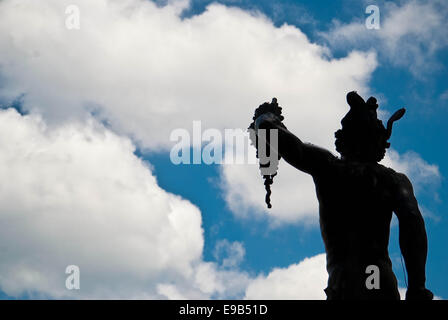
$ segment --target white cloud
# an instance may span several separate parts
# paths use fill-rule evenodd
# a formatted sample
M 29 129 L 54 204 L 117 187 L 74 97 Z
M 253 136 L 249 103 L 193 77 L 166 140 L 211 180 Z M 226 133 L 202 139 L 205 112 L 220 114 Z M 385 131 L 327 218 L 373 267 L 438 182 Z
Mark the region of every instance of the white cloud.
M 221 171 L 221 175 L 227 203 L 230 209 L 234 212 L 236 216 L 248 219 L 256 217 L 261 219 L 266 217 L 275 225 L 300 221 L 313 224 L 317 222 L 317 216 L 318 204 L 315 192 L 314 184 L 310 176 L 299 171 L 290 166 L 283 161 L 280 162 L 278 174 L 274 179 L 274 183 L 271 187 L 272 192 L 271 197 L 272 209 L 267 209 L 265 201 L 265 190 L 262 177 L 259 172 L 258 165 L 224 165 Z
M 245 290 L 252 279 L 248 273 L 235 268 L 225 268 L 218 266 L 214 263 L 202 263 L 197 270 L 195 281 L 196 286 L 202 291 L 208 294 L 212 298 L 218 299 L 229 298 L 229 297 L 241 299 L 244 295 Z
M 356 19 L 349 23 L 342 23 L 336 20 L 329 31 L 320 35 L 327 40 L 333 48 L 340 48 L 376 50 L 380 56 L 395 65 L 402 67 L 409 68 L 414 75 L 419 77 L 429 70 L 433 70 L 437 65 L 435 54 L 439 49 L 444 48 L 448 45 L 448 37 L 445 31 L 448 26 L 448 7 L 446 1 L 437 1 L 411 0 L 398 3 L 384 1 L 377 4 L 380 10 L 380 30 L 370 30 L 366 28 L 364 19 Z
M 286 268 L 281 268 L 275 269 L 266 276 L 261 276 L 251 282 L 246 291 L 245 299 L 255 300 L 260 299 L 271 299 L 275 300 L 279 299 L 304 300 L 320 300 L 327 299 L 324 290 L 327 286 L 328 275 L 325 267 L 326 263 L 326 259 L 325 254 L 321 254 L 305 259 L 298 264 L 294 264 Z
M 170 147 L 169 134 L 175 128 L 191 129 L 193 119 L 200 119 L 204 128 L 246 128 L 256 105 L 276 95 L 284 109 L 287 126 L 301 138 L 333 150 L 332 134 L 339 126 L 339 120 L 346 111 L 345 92 L 355 89 L 362 94 L 368 93 L 367 82 L 376 65 L 376 57 L 374 53 L 352 52 L 343 59 L 328 59 L 328 48 L 311 43 L 299 29 L 287 25 L 277 28 L 265 16 L 219 5 L 212 5 L 202 14 L 183 20 L 178 16 L 187 3 L 175 1 L 164 7 L 157 7 L 153 2 L 131 0 L 121 1 L 99 0 L 94 2 L 82 0 L 76 1 L 81 13 L 81 30 L 67 30 L 64 25 L 66 5 L 72 1 L 39 1 L 27 2 L 8 0 L 0 3 L 0 44 L 3 49 L 0 53 L 1 70 L 4 81 L 0 92 L 11 99 L 24 92 L 24 108 L 43 115 L 47 122 L 55 123 L 75 117 L 84 117 L 87 110 L 105 118 L 113 130 L 128 134 L 145 147 Z M 280 172 L 273 187 L 273 201 L 286 220 L 291 221 L 312 215 L 316 208 L 310 178 L 303 175 L 296 180 L 291 168 L 281 167 L 282 172 L 288 172 L 288 181 Z M 249 198 L 230 204 L 234 209 L 265 206 L 259 200 L 259 179 L 253 169 L 225 166 L 223 176 L 229 200 L 245 195 Z M 276 198 L 292 185 L 299 186 L 294 193 L 295 203 Z M 234 185 L 242 187 L 244 193 L 230 190 Z M 415 11 L 412 1 L 404 12 Z
M 137 297 L 142 295 L 156 297 L 155 285 L 167 279 L 182 283 L 194 276 L 196 266 L 201 263 L 203 240 L 200 211 L 190 203 L 161 189 L 148 167 L 133 154 L 135 148 L 129 139 L 119 137 L 92 121 L 87 124 L 73 124 L 51 129 L 37 116 L 22 116 L 12 109 L 0 111 L 0 176 L 3 183 L 0 192 L 0 288 L 7 294 L 15 296 L 34 291 L 54 297 Z M 81 289 L 79 293 L 65 290 L 65 267 L 71 264 L 79 265 L 81 272 Z
M 387 155 L 382 162 L 383 165 L 391 167 L 397 171 L 407 174 L 411 180 L 417 192 L 423 188 L 433 185 L 437 185 L 440 181 L 441 177 L 438 166 L 433 164 L 430 164 L 423 159 L 416 153 L 412 151 L 409 151 L 401 155 L 393 149 L 387 152 Z
M 231 268 L 236 267 L 243 261 L 245 254 L 245 249 L 242 243 L 237 241 L 230 242 L 226 239 L 220 240 L 216 243 L 214 252 L 214 256 L 217 261 L 221 261 L 222 267 L 227 268 Z
M 280 102 L 290 107 L 285 112 L 296 121 L 297 126 L 317 135 L 323 131 L 310 123 L 334 124 L 342 113 L 345 92 L 354 89 L 365 91 L 365 84 L 376 64 L 374 54 L 354 52 L 344 59 L 327 60 L 327 48 L 311 43 L 299 29 L 287 25 L 277 28 L 265 16 L 215 4 L 211 5 L 204 13 L 182 20 L 179 16 L 179 6 L 158 7 L 150 1 L 125 0 L 69 1 L 52 0 L 27 2 L 8 0 L 0 3 L 0 20 L 1 70 L 4 81 L 0 92 L 11 99 L 24 92 L 24 108 L 40 113 L 53 122 L 82 116 L 88 110 L 107 120 L 113 129 L 130 135 L 147 147 L 170 147 L 169 134 L 175 128 L 191 128 L 192 120 L 203 120 L 203 128 L 246 128 L 256 105 L 273 96 L 281 97 Z M 69 2 L 80 7 L 81 30 L 67 30 L 64 25 L 66 6 Z
M 176 128 L 190 129 L 194 119 L 202 120 L 202 128 L 246 128 L 257 105 L 276 96 L 284 107 L 287 126 L 305 140 L 330 148 L 332 143 L 328 139 L 339 126 L 339 120 L 346 111 L 345 93 L 354 89 L 367 94 L 367 82 L 376 65 L 376 57 L 374 53 L 352 52 L 342 59 L 328 59 L 327 48 L 311 43 L 299 29 L 288 25 L 277 28 L 265 16 L 215 4 L 201 14 L 184 20 L 179 18 L 179 5 L 169 5 L 161 8 L 148 1 L 117 1 L 99 0 L 94 2 L 81 0 L 76 1 L 81 13 L 81 29 L 76 31 L 64 28 L 66 1 L 40 1 L 26 2 L 8 0 L 0 3 L 0 45 L 5 49 L 0 52 L 1 70 L 5 81 L 0 91 L 5 96 L 12 98 L 24 92 L 24 108 L 43 115 L 50 124 L 85 116 L 86 111 L 94 111 L 98 117 L 104 117 L 114 131 L 128 134 L 143 146 L 152 148 L 173 146 L 169 140 L 170 132 Z M 284 180 L 286 176 L 280 173 L 273 188 L 273 202 L 283 220 L 292 221 L 312 215 L 316 207 L 309 177 L 301 177 L 297 180 Z M 240 202 L 235 210 L 242 205 L 247 208 L 264 196 L 251 187 L 260 185 L 256 170 L 248 170 L 234 180 L 228 178 L 246 169 L 227 166 L 223 168 L 228 200 L 242 195 L 233 188 L 235 183 L 251 194 L 248 203 Z M 278 198 L 281 190 L 295 184 L 299 192 L 294 192 L 295 203 Z M 252 175 L 253 184 L 241 181 L 242 175 Z M 279 168 L 288 173 L 292 168 Z
M 223 240 L 217 244 L 228 253 L 221 266 L 216 263 L 202 261 L 204 239 L 199 209 L 187 201 L 160 188 L 149 167 L 140 159 L 134 155 L 135 147 L 129 139 L 118 136 L 92 119 L 86 124 L 73 123 L 51 128 L 38 116 L 22 116 L 15 109 L 0 110 L 0 177 L 3 182 L 0 193 L 0 290 L 11 296 L 19 296 L 27 293 L 35 297 L 70 298 L 138 298 L 197 299 L 242 297 L 251 277 L 236 268 L 245 256 L 243 243 Z M 68 291 L 65 287 L 66 267 L 73 264 L 79 266 L 81 275 L 81 290 Z

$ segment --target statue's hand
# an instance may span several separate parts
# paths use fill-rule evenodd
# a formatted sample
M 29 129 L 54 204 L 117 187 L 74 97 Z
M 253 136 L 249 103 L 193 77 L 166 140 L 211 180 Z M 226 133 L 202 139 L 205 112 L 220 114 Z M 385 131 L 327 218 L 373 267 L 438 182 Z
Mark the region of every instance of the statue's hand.
M 256 147 L 258 152 L 258 147 L 257 138 L 259 129 L 266 129 L 266 130 L 282 128 L 286 129 L 279 116 L 271 112 L 265 112 L 258 116 L 250 126 L 249 129 L 249 138 L 252 145 Z M 257 156 L 258 158 L 258 153 Z
M 406 293 L 406 300 L 432 300 L 434 296 L 432 292 L 429 290 L 425 288 L 408 288 L 408 289 Z
M 255 131 L 258 131 L 258 129 L 272 129 L 280 127 L 285 128 L 286 128 L 281 121 L 280 117 L 270 112 L 268 112 L 263 114 L 256 118 L 255 123 Z

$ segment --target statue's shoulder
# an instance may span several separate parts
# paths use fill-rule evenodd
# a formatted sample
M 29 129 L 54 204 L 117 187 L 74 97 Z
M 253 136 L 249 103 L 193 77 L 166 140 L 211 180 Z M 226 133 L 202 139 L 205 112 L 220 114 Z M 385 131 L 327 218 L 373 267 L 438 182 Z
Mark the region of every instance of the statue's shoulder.
M 382 173 L 384 175 L 388 177 L 392 183 L 396 186 L 401 186 L 410 184 L 410 181 L 406 174 L 396 171 L 393 169 L 380 164 L 378 164 L 378 168 Z
M 388 174 L 392 176 L 400 175 L 401 173 L 398 172 L 391 168 L 378 163 L 377 164 L 377 169 L 386 174 Z

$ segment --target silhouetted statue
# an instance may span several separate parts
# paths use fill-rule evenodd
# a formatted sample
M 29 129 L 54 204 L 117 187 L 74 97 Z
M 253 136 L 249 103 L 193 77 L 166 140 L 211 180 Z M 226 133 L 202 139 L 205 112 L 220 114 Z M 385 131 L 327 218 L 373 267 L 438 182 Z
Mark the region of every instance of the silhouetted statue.
M 283 118 L 275 98 L 271 104 L 266 103 L 257 108 L 252 126 L 258 138 L 259 129 L 278 129 L 278 156 L 284 159 L 292 166 L 311 175 L 314 181 L 319 205 L 320 228 L 327 255 L 328 286 L 325 290 L 328 300 L 349 299 L 368 299 L 395 300 L 400 299 L 396 280 L 388 253 L 388 246 L 392 211 L 397 215 L 399 222 L 399 241 L 408 274 L 408 287 L 405 299 L 420 299 L 429 300 L 433 298 L 433 294 L 425 288 L 425 268 L 427 253 L 427 238 L 423 219 L 414 194 L 412 185 L 407 176 L 377 163 L 384 157 L 392 131 L 392 123 L 403 116 L 405 109 L 398 110 L 389 120 L 386 129 L 377 117 L 377 101 L 373 96 L 365 102 L 356 92 L 349 92 L 346 97 L 351 109 L 341 121 L 342 128 L 335 133 L 336 141 L 336 149 L 341 155 L 340 159 L 328 151 L 308 143 L 304 143 L 287 129 L 282 122 Z M 368 287 L 366 281 L 370 274 L 365 271 L 373 264 L 379 271 L 379 289 Z M 273 175 L 265 176 L 268 202 Z

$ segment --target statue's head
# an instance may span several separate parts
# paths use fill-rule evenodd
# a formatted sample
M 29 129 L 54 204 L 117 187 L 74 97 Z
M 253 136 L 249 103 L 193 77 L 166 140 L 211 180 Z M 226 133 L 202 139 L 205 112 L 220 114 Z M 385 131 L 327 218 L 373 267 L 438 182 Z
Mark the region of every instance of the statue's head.
M 352 91 L 347 94 L 347 101 L 350 107 L 349 111 L 341 121 L 342 128 L 335 133 L 336 141 L 336 149 L 342 156 L 345 159 L 367 162 L 379 162 L 384 157 L 386 150 L 391 145 L 388 141 L 391 135 L 393 122 L 400 119 L 405 114 L 405 109 L 403 108 L 394 113 L 387 123 L 387 128 L 385 128 L 381 120 L 377 119 L 377 110 L 378 106 L 377 101 L 374 97 L 370 97 L 366 102 L 356 92 Z

